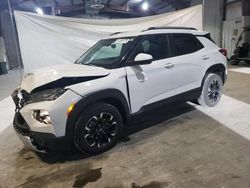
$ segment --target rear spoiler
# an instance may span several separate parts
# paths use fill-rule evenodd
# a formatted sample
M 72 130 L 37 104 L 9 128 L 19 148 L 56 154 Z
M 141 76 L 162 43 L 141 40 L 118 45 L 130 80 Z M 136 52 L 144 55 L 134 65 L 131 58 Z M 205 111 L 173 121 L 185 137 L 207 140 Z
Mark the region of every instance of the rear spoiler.
M 212 40 L 211 35 L 212 34 L 208 33 L 204 35 L 196 35 L 194 36 L 200 37 L 204 37 L 213 42 L 214 43 L 215 43 L 213 39 Z

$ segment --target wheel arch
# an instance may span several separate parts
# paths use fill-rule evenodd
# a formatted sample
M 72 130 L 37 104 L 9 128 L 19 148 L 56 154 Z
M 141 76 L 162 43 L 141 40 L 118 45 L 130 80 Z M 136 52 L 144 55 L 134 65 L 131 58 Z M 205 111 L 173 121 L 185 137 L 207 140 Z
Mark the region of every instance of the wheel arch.
M 226 80 L 226 69 L 225 65 L 224 65 L 221 63 L 217 64 L 216 64 L 209 67 L 206 72 L 204 76 L 202 81 L 202 85 L 201 85 L 203 88 L 203 85 L 207 76 L 209 75 L 207 74 L 214 73 L 219 74 L 221 77 L 223 81 L 224 84 Z
M 73 142 L 74 129 L 80 114 L 89 106 L 95 103 L 100 102 L 104 102 L 110 104 L 114 106 L 118 109 L 122 116 L 124 122 L 127 123 L 130 119 L 130 112 L 129 105 L 126 98 L 122 92 L 116 89 L 105 89 L 107 90 L 103 90 L 96 92 L 92 93 L 84 97 L 79 101 L 75 104 L 73 111 L 70 113 L 67 120 L 65 133 L 66 137 L 71 138 Z

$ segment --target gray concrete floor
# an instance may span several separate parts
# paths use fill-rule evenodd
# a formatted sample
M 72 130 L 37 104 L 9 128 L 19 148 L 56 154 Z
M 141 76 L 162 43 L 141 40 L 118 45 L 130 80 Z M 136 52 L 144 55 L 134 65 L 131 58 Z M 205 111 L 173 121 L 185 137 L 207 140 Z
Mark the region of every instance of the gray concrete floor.
M 6 74 L 0 75 L 0 101 L 5 98 L 9 96 L 13 91 L 20 83 L 23 72 L 23 70 L 18 69 L 16 70 L 12 70 L 7 73 L 9 74 Z
M 250 187 L 250 142 L 218 122 L 199 111 L 189 104 L 186 103 L 170 107 L 163 107 L 145 115 L 143 120 L 135 122 L 128 128 L 128 136 L 120 141 L 118 145 L 110 151 L 97 156 L 90 156 L 82 155 L 76 152 L 68 154 L 37 154 L 31 151 L 26 151 L 10 127 L 0 134 L 0 187 L 22 187 L 26 188 L 43 187 L 72 187 L 117 188 L 160 188 L 164 187 L 175 188 L 245 188 Z M 232 72 L 229 72 L 228 82 L 225 87 L 225 94 L 250 104 L 249 86 L 250 80 L 250 75 Z
M 229 76 L 228 81 L 225 86 L 224 90 L 224 94 L 225 94 L 232 97 L 242 101 L 246 103 L 250 104 L 250 75 L 246 74 L 239 73 L 235 72 L 229 72 Z

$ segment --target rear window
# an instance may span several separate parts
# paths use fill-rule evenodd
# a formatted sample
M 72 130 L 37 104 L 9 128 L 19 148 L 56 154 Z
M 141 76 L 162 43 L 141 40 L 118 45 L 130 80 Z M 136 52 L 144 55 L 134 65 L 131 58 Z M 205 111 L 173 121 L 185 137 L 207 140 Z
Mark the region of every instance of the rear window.
M 193 53 L 197 51 L 198 51 L 204 47 L 200 42 L 194 35 L 190 34 L 171 34 L 171 43 L 173 56 L 179 56 Z

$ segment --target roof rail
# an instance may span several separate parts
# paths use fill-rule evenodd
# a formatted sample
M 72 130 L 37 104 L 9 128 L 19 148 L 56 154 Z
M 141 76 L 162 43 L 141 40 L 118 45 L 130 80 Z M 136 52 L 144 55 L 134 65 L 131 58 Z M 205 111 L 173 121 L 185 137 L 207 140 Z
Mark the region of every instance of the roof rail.
M 167 29 L 173 29 L 188 30 L 198 30 L 196 28 L 188 27 L 181 27 L 169 26 L 165 26 L 167 27 L 161 26 L 163 27 L 151 27 L 145 30 L 143 30 L 143 32 L 146 31 L 152 30 Z

